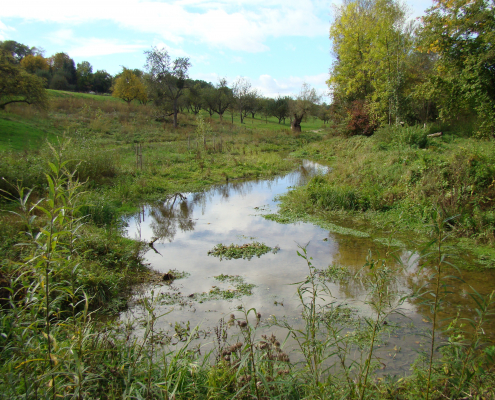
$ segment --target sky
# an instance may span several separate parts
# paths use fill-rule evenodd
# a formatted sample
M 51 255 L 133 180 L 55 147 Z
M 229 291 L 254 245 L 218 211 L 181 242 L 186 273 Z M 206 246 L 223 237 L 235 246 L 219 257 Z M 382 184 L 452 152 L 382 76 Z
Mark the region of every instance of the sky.
M 155 46 L 166 49 L 172 57 L 189 57 L 192 65 L 189 71 L 190 78 L 204 80 L 216 84 L 220 78 L 226 78 L 230 86 L 237 77 L 246 77 L 263 95 L 272 97 L 297 94 L 305 81 L 317 90 L 325 99 L 329 89 L 325 85 L 333 59 L 328 35 L 334 8 L 340 0 L 104 0 L 86 0 L 82 2 L 70 2 L 66 0 L 17 0 L 3 3 L 0 9 L 0 40 L 11 40 L 44 49 L 45 58 L 61 51 L 67 53 L 77 63 L 89 60 L 94 70 L 105 70 L 113 75 L 124 67 L 144 69 L 145 52 Z M 432 0 L 406 0 L 410 18 L 420 17 L 432 4 Z

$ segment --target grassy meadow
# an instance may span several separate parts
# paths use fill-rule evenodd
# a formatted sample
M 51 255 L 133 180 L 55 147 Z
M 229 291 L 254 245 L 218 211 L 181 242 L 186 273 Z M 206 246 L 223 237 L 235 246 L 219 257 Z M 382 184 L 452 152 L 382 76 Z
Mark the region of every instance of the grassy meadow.
M 122 237 L 122 214 L 135 210 L 141 203 L 162 200 L 177 193 L 203 190 L 211 185 L 235 180 L 269 177 L 294 169 L 301 157 L 326 163 L 333 171 L 283 195 L 279 214 L 270 216 L 282 222 L 309 220 L 318 224 L 343 221 L 363 221 L 368 230 L 385 229 L 392 224 L 397 231 L 426 243 L 425 261 L 433 265 L 428 285 L 414 295 L 432 310 L 432 328 L 446 303 L 444 293 L 449 282 L 445 245 L 453 243 L 474 255 L 476 268 L 495 268 L 493 203 L 495 175 L 495 148 L 492 141 L 467 138 L 461 129 L 451 130 L 439 126 L 383 128 L 371 137 L 345 137 L 316 119 L 302 124 L 304 132 L 296 134 L 273 118 L 247 118 L 242 126 L 236 115 L 233 125 L 229 115 L 198 118 L 187 113 L 179 115 L 179 129 L 173 130 L 170 121 L 156 122 L 153 108 L 104 96 L 50 91 L 50 108 L 42 113 L 26 105 L 12 105 L 0 112 L 0 186 L 3 198 L 0 219 L 0 307 L 0 398 L 135 399 L 394 399 L 495 398 L 495 345 L 485 342 L 484 325 L 494 314 L 495 294 L 468 293 L 474 303 L 472 319 L 450 321 L 441 338 L 433 328 L 427 335 L 430 349 L 419 355 L 408 377 L 380 376 L 380 360 L 373 355 L 382 335 L 387 335 L 387 317 L 400 311 L 404 301 L 395 285 L 392 251 L 368 262 L 356 277 L 337 269 L 316 270 L 304 248 L 300 249 L 300 263 L 308 271 L 307 279 L 294 286 L 301 303 L 302 329 L 296 329 L 282 321 L 276 321 L 298 344 L 301 362 L 294 362 L 284 351 L 284 338 L 256 336 L 261 317 L 254 309 L 240 308 L 226 321 L 220 321 L 212 338 L 216 347 L 207 357 L 189 343 L 199 330 L 192 327 L 184 336 L 182 349 L 168 353 L 154 324 L 158 318 L 153 297 L 143 300 L 146 312 L 136 323 L 145 328 L 143 338 L 133 336 L 133 323 L 104 323 L 101 314 L 114 314 L 125 307 L 132 286 L 150 278 L 143 257 L 148 245 Z M 365 319 L 355 335 L 343 335 L 344 305 L 320 306 L 329 281 L 363 285 L 370 291 L 366 302 L 375 313 Z M 227 324 L 238 326 L 239 336 L 235 342 L 227 335 Z M 434 138 L 426 136 L 441 129 L 445 134 Z

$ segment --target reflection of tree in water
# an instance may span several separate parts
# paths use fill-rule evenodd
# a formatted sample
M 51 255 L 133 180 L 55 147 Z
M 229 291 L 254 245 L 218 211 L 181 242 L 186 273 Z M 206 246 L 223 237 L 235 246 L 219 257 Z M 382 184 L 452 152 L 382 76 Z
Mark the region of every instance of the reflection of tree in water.
M 183 232 L 195 230 L 194 229 L 196 223 L 192 219 L 193 205 L 185 199 L 180 199 L 178 202 L 176 198 L 173 198 L 157 206 L 152 207 L 149 214 L 152 218 L 150 225 L 156 238 L 161 241 L 167 240 L 171 242 L 179 230 Z
M 211 202 L 215 196 L 220 196 L 222 200 L 227 200 L 234 194 L 244 197 L 255 189 L 261 184 L 267 185 L 268 189 L 276 182 L 281 179 L 287 179 L 290 185 L 295 186 L 305 184 L 311 177 L 318 173 L 314 164 L 303 163 L 299 170 L 282 177 L 276 177 L 270 180 L 244 181 L 232 181 L 226 184 L 214 186 L 210 190 L 188 194 L 187 198 L 181 194 L 177 194 L 158 206 L 151 207 L 149 215 L 153 219 L 150 224 L 155 238 L 162 242 L 166 240 L 173 241 L 178 231 L 186 232 L 194 230 L 196 223 L 193 219 L 193 211 L 197 206 L 201 206 L 201 214 L 205 213 L 207 204 Z

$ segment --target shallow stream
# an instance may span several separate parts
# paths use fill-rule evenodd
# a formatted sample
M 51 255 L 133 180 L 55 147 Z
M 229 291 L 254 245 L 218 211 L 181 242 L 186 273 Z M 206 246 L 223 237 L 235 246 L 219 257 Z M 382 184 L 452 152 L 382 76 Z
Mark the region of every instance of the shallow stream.
M 262 315 L 260 333 L 275 334 L 282 342 L 288 334 L 283 328 L 272 326 L 273 316 L 285 320 L 295 327 L 301 327 L 301 310 L 294 283 L 303 281 L 308 274 L 306 261 L 297 255 L 298 245 L 305 245 L 315 267 L 323 269 L 331 265 L 341 266 L 353 273 L 362 268 L 370 251 L 375 254 L 384 254 L 387 249 L 383 244 L 387 234 L 364 237 L 337 234 L 308 223 L 281 224 L 264 218 L 260 215 L 276 211 L 277 205 L 275 198 L 292 187 L 306 183 L 313 175 L 329 173 L 329 168 L 305 160 L 299 169 L 286 175 L 267 180 L 232 182 L 214 187 L 205 192 L 184 194 L 161 204 L 146 207 L 128 221 L 128 236 L 154 243 L 146 255 L 147 262 L 157 271 L 164 274 L 173 269 L 188 273 L 185 278 L 167 282 L 160 282 L 142 289 L 135 297 L 129 311 L 120 316 L 123 320 L 140 317 L 144 311 L 140 299 L 153 291 L 156 301 L 156 315 L 168 313 L 159 319 L 156 328 L 164 331 L 172 345 L 180 346 L 185 330 L 199 325 L 202 339 L 194 341 L 203 346 L 203 352 L 211 348 L 220 319 L 227 321 L 233 311 L 238 318 L 242 315 L 238 307 L 254 308 Z M 408 300 L 401 307 L 402 316 L 396 315 L 388 318 L 388 324 L 397 328 L 388 330 L 379 344 L 377 355 L 385 373 L 404 374 L 410 369 L 410 365 L 427 341 L 425 334 L 429 327 L 428 318 L 429 309 L 417 300 Z M 394 287 L 396 291 L 407 294 L 427 280 L 430 272 L 426 269 L 419 273 L 418 258 L 414 249 L 396 248 L 396 253 L 408 267 L 399 271 Z M 325 300 L 346 305 L 355 316 L 371 314 L 366 304 L 367 292 L 363 285 L 326 282 L 334 298 Z M 457 284 L 447 303 L 447 309 L 455 315 L 457 305 L 469 305 L 468 284 L 481 293 L 492 291 L 495 276 L 492 272 L 465 272 L 466 284 Z M 243 259 L 222 260 L 207 254 L 218 244 L 246 244 L 254 241 L 263 243 L 277 250 L 249 260 Z M 222 275 L 238 275 L 248 284 L 254 284 L 252 295 L 226 300 L 199 299 L 195 294 L 207 294 L 218 289 L 235 291 L 234 283 L 217 281 L 214 276 Z M 290 340 L 284 345 L 292 360 L 298 360 L 293 350 L 296 344 Z M 226 330 L 231 337 L 239 333 L 239 328 L 234 326 Z M 366 226 L 347 226 L 362 231 L 367 231 Z M 468 316 L 475 313 L 468 309 L 463 315 Z

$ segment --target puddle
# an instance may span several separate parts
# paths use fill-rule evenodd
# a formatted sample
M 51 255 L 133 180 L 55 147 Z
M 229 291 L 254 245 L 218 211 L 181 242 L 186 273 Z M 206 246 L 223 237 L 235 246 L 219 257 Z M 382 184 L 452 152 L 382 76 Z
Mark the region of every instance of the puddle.
M 231 182 L 200 193 L 187 193 L 161 204 L 144 207 L 141 212 L 128 221 L 128 236 L 154 243 L 146 257 L 152 268 L 164 274 L 171 270 L 187 272 L 186 277 L 143 290 L 141 296 L 149 296 L 152 290 L 158 299 L 156 315 L 166 314 L 157 321 L 156 328 L 165 331 L 173 344 L 179 345 L 188 329 L 200 325 L 201 338 L 196 341 L 209 350 L 216 338 L 215 328 L 223 317 L 226 322 L 232 312 L 241 317 L 238 307 L 254 308 L 262 315 L 260 333 L 274 334 L 282 341 L 288 334 L 283 328 L 268 326 L 273 315 L 299 327 L 301 323 L 301 310 L 293 283 L 302 281 L 309 274 L 305 260 L 297 256 L 298 245 L 305 245 L 315 267 L 323 269 L 332 264 L 341 265 L 354 274 L 364 265 L 369 251 L 384 253 L 387 248 L 374 237 L 356 237 L 333 233 L 308 223 L 280 224 L 258 215 L 276 212 L 275 196 L 287 192 L 288 188 L 306 183 L 315 174 L 329 172 L 328 167 L 305 161 L 297 171 L 269 180 Z M 389 325 L 396 323 L 401 326 L 385 335 L 376 355 L 382 358 L 384 373 L 408 373 L 411 364 L 426 341 L 424 334 L 430 326 L 427 322 L 429 308 L 409 300 L 400 308 L 405 317 L 394 316 L 389 319 Z M 469 272 L 467 284 L 458 284 L 447 304 L 447 310 L 455 314 L 457 305 L 468 303 L 468 285 L 472 285 L 481 293 L 492 291 L 495 274 L 490 271 L 481 273 Z M 363 304 L 367 294 L 363 285 L 344 283 L 328 283 L 334 301 L 345 304 L 359 314 L 369 314 L 369 309 Z M 417 258 L 410 250 L 399 250 L 398 256 L 405 262 L 409 261 L 409 267 L 400 273 L 394 290 L 410 294 L 414 288 L 425 283 L 430 270 L 418 274 Z M 254 242 L 263 243 L 276 251 L 264 252 L 260 257 L 224 259 L 208 255 L 218 245 L 241 245 Z M 121 319 L 139 318 L 143 311 L 137 295 L 129 311 L 121 315 Z M 228 295 L 236 292 L 240 281 L 253 286 L 250 296 Z M 239 329 L 234 326 L 226 331 L 229 336 L 239 334 Z M 289 352 L 296 346 L 289 341 L 284 348 Z M 468 310 L 463 315 L 475 314 L 474 309 Z M 234 278 L 217 279 L 220 275 Z

